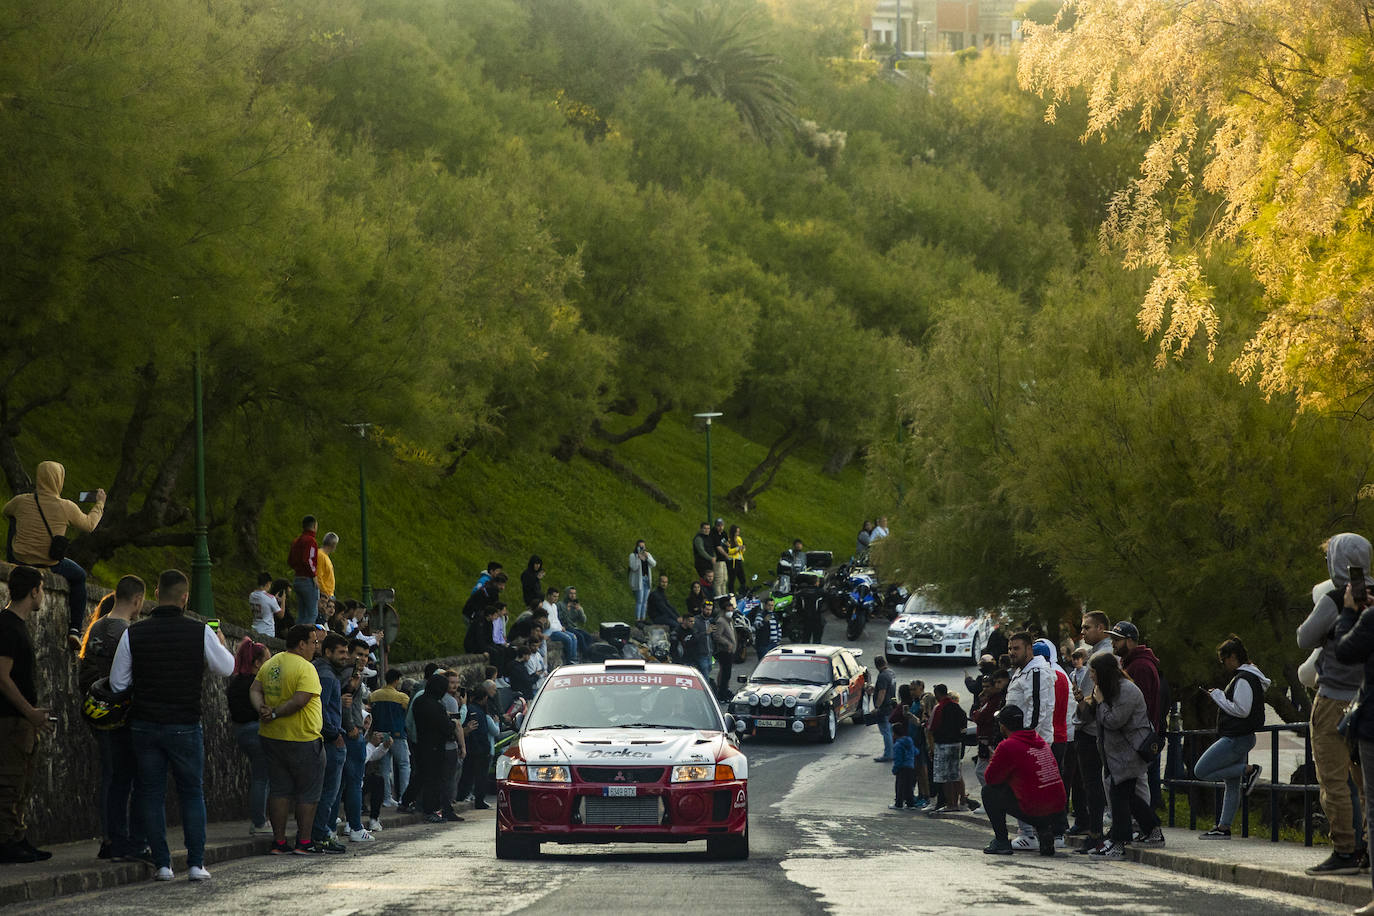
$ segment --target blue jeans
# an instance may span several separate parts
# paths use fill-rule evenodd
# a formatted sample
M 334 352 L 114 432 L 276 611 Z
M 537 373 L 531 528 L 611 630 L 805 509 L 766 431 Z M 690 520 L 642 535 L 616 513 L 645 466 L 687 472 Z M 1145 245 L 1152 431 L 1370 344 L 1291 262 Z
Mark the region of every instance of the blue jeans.
M 125 727 L 111 731 L 92 730 L 98 745 L 101 767 L 101 781 L 99 799 L 103 838 L 111 844 L 113 855 L 121 855 L 137 851 L 145 845 L 139 812 L 133 802 L 133 792 L 137 771 L 137 765 L 131 728 Z
M 312 625 L 317 621 L 320 595 L 318 582 L 315 578 L 297 577 L 293 581 L 293 589 L 298 599 L 298 606 L 296 618 L 298 624 Z
M 69 628 L 81 633 L 87 612 L 87 591 L 86 586 L 87 574 L 83 567 L 70 559 L 64 559 L 51 568 L 52 572 L 67 580 L 69 593 Z
M 269 791 L 269 764 L 259 739 L 258 722 L 239 723 L 235 726 L 237 746 L 247 759 L 250 765 L 250 780 L 249 807 L 250 819 L 254 827 L 263 827 L 267 825 L 267 802 Z
M 562 646 L 565 663 L 576 663 L 579 657 L 579 648 L 577 639 L 571 634 L 565 631 L 556 631 L 548 634 L 549 639 L 557 642 Z
M 709 679 L 711 668 L 711 656 L 706 655 L 698 658 L 694 664 L 700 670 L 703 675 Z
M 1207 749 L 1194 766 L 1194 774 L 1197 779 L 1207 781 L 1219 779 L 1225 782 L 1225 788 L 1222 808 L 1216 826 L 1229 828 L 1232 824 L 1241 798 L 1241 781 L 1247 765 L 1249 753 L 1256 744 L 1255 734 L 1234 737 L 1223 736 Z
M 359 830 L 363 829 L 362 814 L 362 786 L 365 773 L 366 738 L 361 736 L 355 739 L 346 739 L 345 760 L 342 775 L 342 787 L 341 792 L 349 830 Z
M 398 738 L 393 735 L 393 742 L 390 749 L 381 761 L 384 791 L 384 797 L 388 799 L 399 799 L 405 792 L 410 782 L 411 770 L 410 748 L 404 736 Z
M 579 651 L 579 658 L 586 652 L 595 640 L 593 636 L 587 631 L 580 628 L 572 627 L 566 629 L 576 638 Z
M 347 749 L 338 746 L 332 741 L 326 740 L 324 747 L 325 751 L 325 766 L 323 786 L 312 830 L 312 841 L 323 842 L 333 831 L 338 805 L 342 775 Z
M 882 736 L 884 745 L 881 756 L 885 758 L 891 758 L 893 753 L 893 743 L 892 726 L 890 721 L 886 715 L 881 715 L 877 723 L 878 728 Z
M 646 576 L 641 578 L 640 584 L 638 588 L 633 590 L 636 602 L 635 617 L 636 621 L 640 621 L 644 620 L 646 616 L 647 602 L 650 592 L 650 587 L 649 578 Z
M 165 796 L 169 769 L 176 785 L 180 803 L 188 866 L 204 866 L 207 817 L 203 791 L 204 747 L 201 724 L 163 724 L 135 721 L 130 725 L 137 762 L 137 801 L 143 826 L 157 867 L 171 867 L 171 856 L 166 837 Z

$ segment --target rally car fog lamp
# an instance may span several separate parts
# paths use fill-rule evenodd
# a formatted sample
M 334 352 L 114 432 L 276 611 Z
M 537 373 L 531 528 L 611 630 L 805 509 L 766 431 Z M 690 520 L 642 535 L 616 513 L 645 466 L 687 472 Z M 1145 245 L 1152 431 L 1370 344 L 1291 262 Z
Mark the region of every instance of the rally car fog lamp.
M 749 706 L 753 706 L 758 705 L 760 701 L 758 695 L 754 694 L 749 694 L 746 699 Z
M 763 706 L 767 706 L 771 704 L 772 699 L 770 695 L 766 694 L 762 694 L 757 697 L 758 703 Z
M 546 783 L 571 783 L 570 767 L 562 765 L 528 765 L 528 781 Z
M 781 695 L 774 695 L 772 698 L 772 705 L 775 707 L 782 707 L 784 704 L 784 697 Z
M 793 721 L 791 729 L 794 733 L 799 733 L 803 732 L 805 726 L 804 722 L 799 719 Z
M 784 705 L 788 708 L 792 708 L 796 706 L 797 702 L 796 698 L 793 696 L 787 696 L 784 701 Z
M 813 706 L 806 704 L 798 704 L 796 707 L 795 712 L 797 716 L 808 716 L 813 715 L 814 711 Z

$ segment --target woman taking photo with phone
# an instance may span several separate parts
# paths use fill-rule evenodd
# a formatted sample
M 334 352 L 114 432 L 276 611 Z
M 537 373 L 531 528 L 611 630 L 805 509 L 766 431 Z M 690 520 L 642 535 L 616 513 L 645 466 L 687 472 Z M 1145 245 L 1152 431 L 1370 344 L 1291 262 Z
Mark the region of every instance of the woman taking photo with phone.
M 1204 781 L 1220 779 L 1226 783 L 1223 804 L 1215 827 L 1199 836 L 1204 839 L 1230 840 L 1232 824 L 1242 797 L 1250 794 L 1261 770 L 1260 766 L 1248 764 L 1248 757 L 1256 742 L 1255 731 L 1265 723 L 1264 693 L 1271 682 L 1249 661 L 1247 652 L 1240 638 L 1233 634 L 1217 647 L 1218 658 L 1232 678 L 1225 689 L 1211 689 L 1208 694 L 1218 707 L 1217 740 L 1194 765 L 1194 777 Z

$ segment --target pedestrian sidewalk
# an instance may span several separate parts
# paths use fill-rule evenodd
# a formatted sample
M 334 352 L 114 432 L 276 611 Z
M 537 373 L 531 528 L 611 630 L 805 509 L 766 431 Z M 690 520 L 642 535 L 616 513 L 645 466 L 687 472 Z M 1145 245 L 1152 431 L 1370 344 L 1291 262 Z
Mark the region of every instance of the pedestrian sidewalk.
M 1255 837 L 1243 839 L 1237 835 L 1230 840 L 1201 840 L 1198 831 L 1165 827 L 1166 845 L 1161 848 L 1135 846 L 1130 849 L 1131 858 L 1141 863 L 1212 880 L 1325 900 L 1356 907 L 1369 903 L 1374 897 L 1369 872 L 1346 876 L 1313 876 L 1305 874 L 1304 870 L 1325 860 L 1332 850 L 1330 846 L 1305 847 L 1298 844 Z
M 154 868 L 140 862 L 114 862 L 98 859 L 99 839 L 83 841 L 43 847 L 54 854 L 47 862 L 0 865 L 0 907 L 22 902 L 41 901 L 72 894 L 95 891 L 152 879 Z M 250 836 L 248 820 L 208 824 L 205 865 L 212 869 L 216 863 L 266 854 L 271 844 L 271 834 Z M 180 880 L 185 880 L 186 858 L 180 826 L 168 826 L 167 834 L 172 850 L 173 868 Z M 423 822 L 421 816 L 396 813 L 396 809 L 384 809 L 382 819 L 386 831 Z M 292 821 L 288 826 L 288 837 L 295 837 L 295 829 Z

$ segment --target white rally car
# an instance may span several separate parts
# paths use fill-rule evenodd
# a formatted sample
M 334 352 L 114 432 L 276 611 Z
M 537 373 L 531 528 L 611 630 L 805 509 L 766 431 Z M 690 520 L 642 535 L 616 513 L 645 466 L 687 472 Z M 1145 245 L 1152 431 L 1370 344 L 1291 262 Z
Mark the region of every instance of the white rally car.
M 743 860 L 749 855 L 747 761 L 738 746 L 731 716 L 722 716 L 709 685 L 695 667 L 614 658 L 601 663 L 563 666 L 551 675 L 535 697 L 517 738 L 497 761 L 496 855 L 502 859 L 534 857 L 541 842 L 574 843 L 644 842 L 675 843 L 705 840 L 712 856 Z
M 889 626 L 885 642 L 885 653 L 890 659 L 923 658 L 943 658 L 976 664 L 994 627 L 994 621 L 986 611 L 978 611 L 974 615 L 950 614 L 935 605 L 919 591 L 910 596 L 899 615 Z

